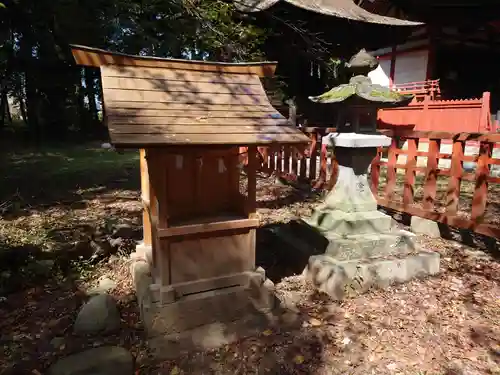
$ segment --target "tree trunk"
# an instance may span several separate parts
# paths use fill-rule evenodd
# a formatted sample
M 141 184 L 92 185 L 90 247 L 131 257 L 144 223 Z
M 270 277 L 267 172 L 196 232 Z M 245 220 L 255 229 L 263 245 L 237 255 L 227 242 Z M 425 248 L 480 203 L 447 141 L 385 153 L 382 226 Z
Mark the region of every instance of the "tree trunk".
M 79 118 L 79 127 L 80 131 L 85 132 L 86 129 L 88 113 L 85 107 L 85 90 L 82 84 L 82 81 L 84 77 L 84 68 L 77 69 L 75 74 L 76 78 L 75 88 L 76 98 L 76 112 Z
M 20 97 L 19 99 L 18 97 L 20 109 L 22 119 L 26 126 L 29 126 L 27 116 L 26 104 L 24 98 Z
M 7 99 L 7 97 L 3 92 L 0 98 L 0 112 L 1 110 L 0 119 L 0 129 L 1 131 L 4 127 L 5 129 L 5 123 L 6 105 L 8 108 L 8 103 L 6 103 Z
M 88 101 L 90 115 L 93 122 L 98 122 L 98 115 L 96 103 L 95 77 L 93 69 L 89 68 L 85 68 L 85 80 L 86 90 Z
M 25 74 L 26 90 L 26 106 L 27 122 L 32 136 L 36 143 L 40 142 L 41 136 L 40 121 L 38 108 L 40 103 L 36 88 L 36 85 L 34 81 L 34 76 L 30 70 L 29 66 Z

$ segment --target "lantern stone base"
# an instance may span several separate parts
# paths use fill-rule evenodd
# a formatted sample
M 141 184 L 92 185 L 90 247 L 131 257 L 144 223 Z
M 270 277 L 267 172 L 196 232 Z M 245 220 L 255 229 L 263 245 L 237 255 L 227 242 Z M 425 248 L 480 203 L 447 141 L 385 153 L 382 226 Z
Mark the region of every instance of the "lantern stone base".
M 275 296 L 273 283 L 265 277 L 264 269 L 260 268 L 253 272 L 245 272 L 224 277 L 227 284 L 227 277 L 234 278 L 236 286 L 227 288 L 209 290 L 201 293 L 186 293 L 179 297 L 174 288 L 169 287 L 159 288 L 154 283 L 148 262 L 144 258 L 132 256 L 131 271 L 141 315 L 150 346 L 160 356 L 164 358 L 176 357 L 181 350 L 204 350 L 218 347 L 261 331 L 263 326 L 274 319 L 280 319 L 276 316 L 280 302 Z M 183 290 L 188 291 L 196 282 L 198 286 L 200 281 L 182 284 Z M 216 279 L 201 281 L 209 284 L 217 285 Z
M 295 224 L 295 234 L 306 241 L 313 249 L 316 254 L 320 252 L 324 254 L 311 256 L 302 275 L 314 284 L 320 290 L 330 295 L 333 299 L 340 300 L 365 292 L 373 288 L 384 288 L 392 284 L 405 282 L 414 278 L 438 274 L 439 268 L 440 254 L 420 249 L 414 241 L 415 234 L 397 228 L 391 224 L 392 217 L 377 211 L 356 214 L 360 216 L 363 225 L 345 223 L 345 217 L 332 212 L 325 216 L 333 218 L 322 221 L 339 221 L 336 225 L 327 225 L 334 230 L 323 231 L 303 220 Z M 340 235 L 338 228 L 346 228 Z
M 326 293 L 334 299 L 339 300 L 369 291 L 372 288 L 385 288 L 392 284 L 403 283 L 415 278 L 438 274 L 440 258 L 439 253 L 422 251 L 415 254 L 403 256 L 394 256 L 383 259 L 372 259 L 339 261 L 327 255 L 311 256 L 303 275 L 309 280 L 321 291 Z
M 322 139 L 335 147 L 335 153 L 338 163 L 338 177 L 335 185 L 326 197 L 324 203 L 315 209 L 311 217 L 303 220 L 297 224 L 294 233 L 311 245 L 311 253 L 318 254 L 310 257 L 303 274 L 320 290 L 339 300 L 349 296 L 364 292 L 373 287 L 385 287 L 393 283 L 401 283 L 420 276 L 433 275 L 439 272 L 439 254 L 418 249 L 413 240 L 414 234 L 399 229 L 391 217 L 377 210 L 377 202 L 369 186 L 367 170 L 379 147 L 389 146 L 391 139 L 383 135 L 347 133 L 332 133 Z

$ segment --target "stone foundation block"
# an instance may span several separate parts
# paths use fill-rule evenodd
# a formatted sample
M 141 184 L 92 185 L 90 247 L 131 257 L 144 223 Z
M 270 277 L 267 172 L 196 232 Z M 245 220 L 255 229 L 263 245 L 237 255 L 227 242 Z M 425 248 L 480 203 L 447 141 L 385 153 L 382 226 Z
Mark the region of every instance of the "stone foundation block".
M 333 210 L 327 211 L 317 210 L 310 219 L 304 221 L 322 232 L 333 232 L 339 235 L 366 234 L 389 232 L 392 226 L 392 217 L 383 213 L 378 211 L 358 212 L 346 212 L 338 210 Z
M 367 259 L 378 258 L 386 256 L 401 256 L 415 251 L 415 246 L 411 238 L 400 232 L 394 233 L 370 234 L 340 236 L 335 234 L 326 234 L 329 243 L 324 255 L 334 257 L 337 261 L 359 259 Z
M 411 216 L 411 228 L 412 232 L 419 234 L 423 234 L 428 236 L 432 238 L 440 238 L 441 236 L 440 228 L 438 223 L 432 220 L 427 219 L 416 216 Z
M 401 258 L 385 259 L 379 259 L 368 261 L 353 260 L 345 261 L 338 261 L 326 255 L 311 256 L 303 275 L 309 280 L 321 291 L 326 293 L 335 299 L 339 300 L 365 292 L 372 288 L 384 288 L 395 283 L 402 283 L 417 277 L 422 277 L 439 273 L 439 265 L 440 257 L 438 253 L 421 251 L 417 254 Z

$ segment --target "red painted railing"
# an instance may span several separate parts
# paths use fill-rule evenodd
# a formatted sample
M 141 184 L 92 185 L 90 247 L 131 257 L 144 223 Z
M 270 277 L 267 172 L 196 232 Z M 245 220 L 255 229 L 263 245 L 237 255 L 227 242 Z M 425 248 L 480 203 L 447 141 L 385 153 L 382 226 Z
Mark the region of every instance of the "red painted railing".
M 439 79 L 435 80 L 428 80 L 424 81 L 412 82 L 400 84 L 394 84 L 392 87 L 393 90 L 404 93 L 410 93 L 415 95 L 417 99 L 422 99 L 427 96 L 432 100 L 438 99 L 441 94 L 439 83 Z
M 495 144 L 500 143 L 500 134 L 493 133 L 483 134 L 438 132 L 420 132 L 397 129 L 393 131 L 384 131 L 393 138 L 392 145 L 385 149 L 381 149 L 372 164 L 370 175 L 371 187 L 380 205 L 388 208 L 437 221 L 452 226 L 470 230 L 500 239 L 500 220 L 495 219 L 500 213 L 487 213 L 488 197 L 492 198 L 491 205 L 500 207 L 500 177 L 490 176 L 490 165 L 500 165 L 500 160 L 491 157 Z M 298 180 L 308 181 L 316 188 L 332 189 L 337 177 L 337 168 L 334 154 L 328 151 L 320 138 L 335 129 L 301 128 L 312 140 L 307 150 L 301 150 L 291 146 L 260 147 L 261 171 L 268 173 L 274 172 L 291 182 Z M 465 146 L 472 142 L 480 146 L 475 155 L 464 155 Z M 441 153 L 440 146 L 445 140 L 453 143 L 451 154 Z M 475 172 L 470 172 L 464 170 L 463 162 L 476 163 Z M 428 151 L 419 151 L 418 146 L 421 139 L 429 143 Z M 439 159 L 450 160 L 450 168 L 440 168 Z M 417 157 L 425 157 L 427 161 L 425 166 L 417 166 Z M 496 195 L 489 190 L 489 184 L 498 191 L 499 202 L 496 204 Z M 400 155 L 407 156 L 404 164 L 399 161 Z M 408 145 L 407 149 L 399 148 L 406 141 Z M 461 189 L 469 190 L 466 195 L 461 194 Z M 398 174 L 397 170 L 404 170 L 404 174 Z M 388 155 L 384 161 L 382 155 Z M 443 184 L 442 178 L 448 179 Z

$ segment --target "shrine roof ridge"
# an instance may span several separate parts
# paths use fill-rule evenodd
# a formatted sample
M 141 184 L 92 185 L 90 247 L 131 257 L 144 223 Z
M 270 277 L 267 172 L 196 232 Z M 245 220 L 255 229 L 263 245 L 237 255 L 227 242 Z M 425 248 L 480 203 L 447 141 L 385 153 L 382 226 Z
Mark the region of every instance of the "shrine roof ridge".
M 78 65 L 98 67 L 105 65 L 132 66 L 140 67 L 163 68 L 196 71 L 202 71 L 219 73 L 246 74 L 255 74 L 261 77 L 266 77 L 274 75 L 277 63 L 276 61 L 253 62 L 220 62 L 159 57 L 134 55 L 75 44 L 70 44 L 73 56 Z

